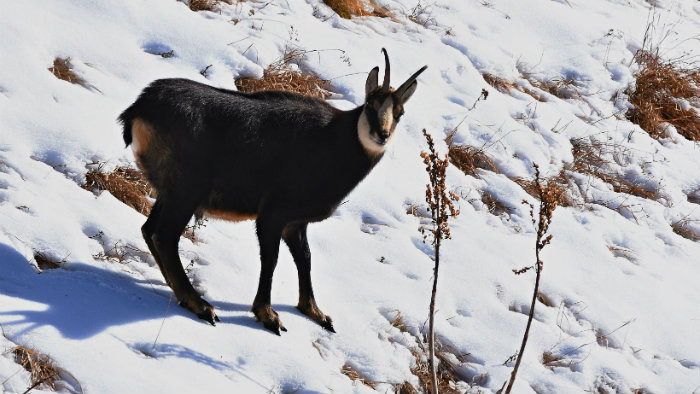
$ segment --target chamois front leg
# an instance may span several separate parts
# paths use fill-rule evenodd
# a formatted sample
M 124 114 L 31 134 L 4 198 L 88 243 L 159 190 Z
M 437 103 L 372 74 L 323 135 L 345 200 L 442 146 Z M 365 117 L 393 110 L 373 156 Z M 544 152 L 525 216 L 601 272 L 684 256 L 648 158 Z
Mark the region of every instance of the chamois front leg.
M 252 307 L 252 311 L 255 315 L 257 319 L 263 323 L 264 327 L 279 335 L 280 331 L 288 331 L 281 323 L 278 315 L 271 306 L 271 290 L 273 274 L 277 264 L 281 235 L 284 225 L 279 219 L 269 215 L 264 214 L 260 214 L 256 222 L 256 229 L 260 248 L 261 270 L 258 290 Z
M 195 204 L 186 204 L 184 200 L 177 201 L 173 199 L 159 199 L 142 230 L 144 237 L 156 260 L 167 283 L 173 291 L 180 305 L 190 310 L 200 318 L 214 325 L 219 319 L 215 314 L 213 306 L 203 299 L 199 293 L 194 289 L 182 266 L 178 251 L 178 243 L 181 234 L 194 211 Z
M 299 302 L 297 307 L 301 312 L 309 317 L 323 327 L 331 332 L 335 332 L 330 316 L 325 315 L 318 307 L 315 300 L 313 292 L 310 272 L 311 266 L 311 257 L 307 237 L 307 223 L 287 225 L 283 232 L 283 238 L 289 249 L 292 255 L 298 271 L 299 285 Z

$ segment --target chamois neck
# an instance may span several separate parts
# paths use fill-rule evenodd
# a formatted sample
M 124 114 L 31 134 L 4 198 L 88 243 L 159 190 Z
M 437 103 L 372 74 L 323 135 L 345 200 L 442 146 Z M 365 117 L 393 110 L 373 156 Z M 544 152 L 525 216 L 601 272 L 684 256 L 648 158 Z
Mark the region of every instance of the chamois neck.
M 367 159 L 370 166 L 370 169 L 376 165 L 383 156 L 385 149 L 380 150 L 372 149 L 370 145 L 371 141 L 368 141 L 369 135 L 369 125 L 365 118 L 363 119 L 364 106 L 363 105 L 342 113 L 343 118 L 343 123 L 347 124 L 351 126 L 349 131 L 353 142 L 354 150 L 358 151 L 361 155 Z

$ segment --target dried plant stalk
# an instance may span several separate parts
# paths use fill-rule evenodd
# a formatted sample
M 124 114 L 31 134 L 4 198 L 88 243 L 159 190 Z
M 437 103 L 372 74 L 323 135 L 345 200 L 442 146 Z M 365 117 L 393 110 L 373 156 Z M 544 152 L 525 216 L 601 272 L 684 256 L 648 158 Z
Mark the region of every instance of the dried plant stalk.
M 441 240 L 451 238 L 448 222 L 449 216 L 456 217 L 459 213 L 452 203 L 459 198 L 454 194 L 446 191 L 446 169 L 449 164 L 449 158 L 440 159 L 436 153 L 432 137 L 423 128 L 423 133 L 427 141 L 429 152 L 420 152 L 428 173 L 430 183 L 426 185 L 426 198 L 432 218 L 433 227 L 430 231 L 434 248 L 434 275 L 429 314 L 429 333 L 428 337 L 429 353 L 429 364 L 433 394 L 438 394 L 438 382 L 435 363 L 435 349 L 434 316 L 435 304 L 440 258 L 440 252 Z M 425 240 L 426 236 L 421 228 Z
M 540 279 L 543 263 L 540 257 L 540 253 L 543 248 L 551 242 L 552 236 L 548 234 L 549 228 L 554 210 L 555 210 L 562 191 L 556 184 L 552 184 L 542 185 L 539 167 L 534 163 L 535 173 L 535 185 L 538 193 L 539 201 L 539 214 L 536 220 L 534 213 L 534 206 L 525 201 L 523 203 L 530 205 L 530 215 L 534 226 L 535 224 L 537 231 L 535 250 L 536 262 L 534 266 L 536 273 L 535 285 L 526 327 L 517 359 L 506 389 L 505 394 L 509 394 L 515 381 L 516 377 L 526 346 L 528 339 L 537 299 L 538 299 Z M 513 270 L 516 275 L 522 274 L 534 267 L 532 266 L 517 270 Z M 500 394 L 503 388 L 497 392 Z

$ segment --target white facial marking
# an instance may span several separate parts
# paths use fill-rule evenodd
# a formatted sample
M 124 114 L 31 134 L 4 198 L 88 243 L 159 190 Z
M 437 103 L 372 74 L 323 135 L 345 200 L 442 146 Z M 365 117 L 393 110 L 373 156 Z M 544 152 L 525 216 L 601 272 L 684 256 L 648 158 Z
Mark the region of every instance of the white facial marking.
M 386 149 L 386 145 L 382 145 L 376 142 L 372 137 L 370 133 L 371 128 L 364 110 L 360 115 L 357 126 L 358 132 L 358 137 L 363 147 L 368 154 L 373 155 L 379 155 L 383 153 Z
M 383 131 L 387 132 L 391 132 L 393 128 L 393 124 L 394 120 L 393 115 L 393 99 L 390 97 L 388 97 L 381 106 L 377 112 L 379 120 L 379 124 Z

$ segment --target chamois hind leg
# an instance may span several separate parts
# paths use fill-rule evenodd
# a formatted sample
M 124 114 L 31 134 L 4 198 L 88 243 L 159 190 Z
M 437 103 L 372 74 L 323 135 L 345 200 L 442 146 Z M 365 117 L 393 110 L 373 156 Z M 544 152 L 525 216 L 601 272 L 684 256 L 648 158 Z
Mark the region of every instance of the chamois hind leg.
M 271 306 L 271 290 L 273 274 L 277 264 L 281 236 L 284 223 L 277 216 L 261 213 L 256 222 L 256 227 L 260 248 L 261 270 L 258 290 L 255 299 L 253 303 L 252 310 L 258 320 L 262 322 L 266 328 L 280 336 L 280 331 L 287 331 L 281 322 L 278 315 Z
M 178 251 L 178 243 L 183 230 L 193 214 L 197 206 L 197 200 L 183 196 L 166 194 L 163 198 L 159 197 L 155 205 L 160 205 L 152 228 L 148 229 L 151 234 L 151 243 L 155 256 L 167 282 L 173 291 L 180 305 L 190 310 L 200 318 L 207 321 L 213 325 L 219 320 L 214 311 L 213 306 L 203 299 L 193 287 L 183 268 Z
M 152 236 L 154 232 L 158 216 L 162 206 L 162 201 L 158 199 L 153 206 L 151 210 L 147 220 L 144 224 L 141 229 L 143 237 L 161 272 L 168 286 L 170 286 L 166 273 L 158 257 L 156 248 L 153 243 Z
M 289 249 L 292 255 L 298 271 L 299 287 L 299 302 L 297 307 L 301 312 L 309 317 L 323 327 L 331 332 L 335 332 L 330 316 L 325 315 L 318 307 L 315 300 L 313 292 L 310 272 L 311 268 L 311 257 L 307 237 L 307 223 L 301 223 L 297 224 L 291 224 L 285 227 L 283 233 L 283 238 Z

